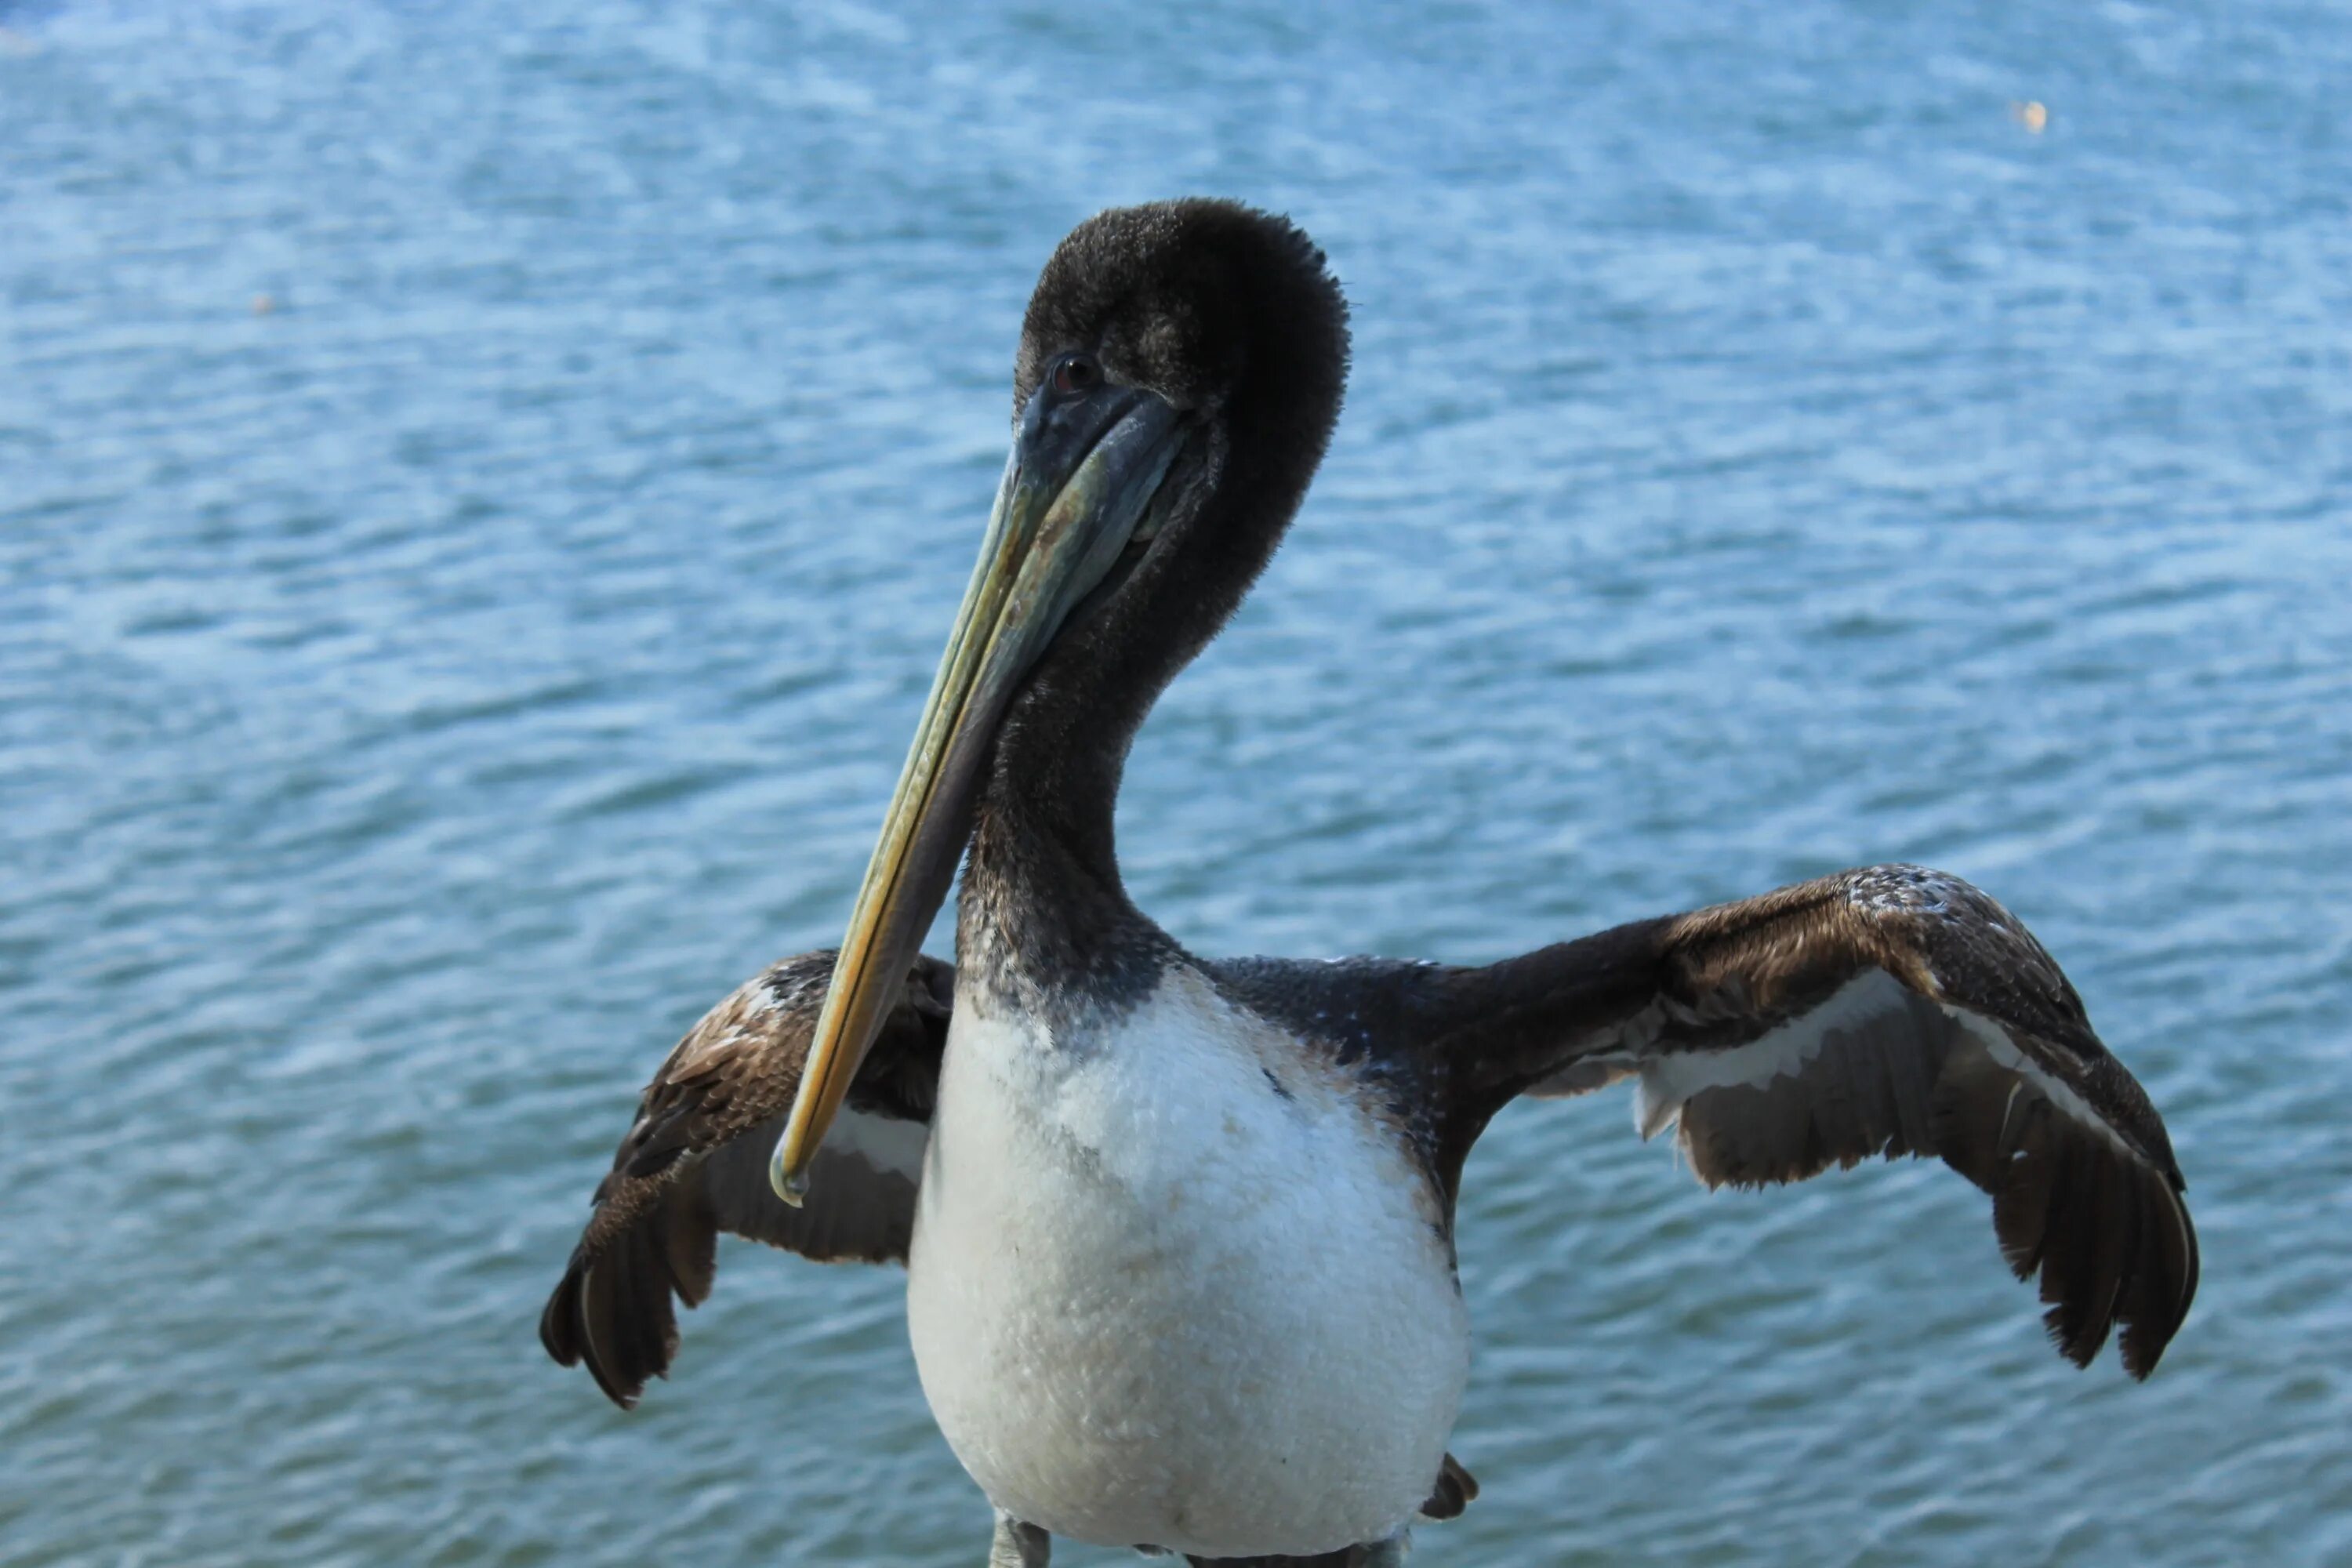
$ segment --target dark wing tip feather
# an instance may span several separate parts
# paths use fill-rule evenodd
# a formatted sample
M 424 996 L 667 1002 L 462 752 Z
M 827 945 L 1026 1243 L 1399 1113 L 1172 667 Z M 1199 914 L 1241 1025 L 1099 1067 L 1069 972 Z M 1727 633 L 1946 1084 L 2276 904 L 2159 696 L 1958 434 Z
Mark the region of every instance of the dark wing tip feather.
M 2186 1318 L 2198 1287 L 2200 1259 L 2193 1225 L 2168 1174 L 2077 1140 L 2060 1144 L 2044 1112 L 2021 1132 L 1994 1196 L 1994 1224 L 2004 1258 L 2021 1281 L 2040 1271 L 2044 1325 L 2055 1348 L 2076 1366 L 2088 1366 L 2115 1330 L 2125 1370 L 2143 1381 L 2155 1370 Z
M 549 1357 L 565 1368 L 578 1364 L 581 1356 L 584 1332 L 580 1318 L 578 1292 L 583 1266 L 576 1252 L 571 1265 L 543 1307 L 539 1324 L 540 1340 Z
M 599 1387 L 617 1406 L 633 1409 L 650 1378 L 666 1375 L 680 1343 L 673 1296 L 692 1308 L 707 1296 L 716 1237 L 711 1218 L 674 1187 L 655 1200 L 625 1205 L 610 1224 L 590 1226 L 541 1315 L 541 1340 L 552 1360 L 566 1367 L 585 1363 Z
M 1937 1050 L 1929 1135 L 1920 1152 L 1934 1152 L 1994 1196 L 1994 1225 L 2004 1259 L 2021 1280 L 2039 1271 L 2044 1326 L 2056 1350 L 2077 1367 L 2088 1367 L 2114 1332 L 2128 1375 L 2146 1379 L 2185 1320 L 2198 1284 L 2199 1260 L 2195 1231 L 2180 1195 L 2186 1187 L 2162 1121 L 2142 1088 L 2097 1038 L 2073 984 L 2028 929 L 1996 900 L 1962 879 L 1917 867 L 1889 865 L 1847 874 L 1847 905 L 1918 957 L 1931 989 L 1957 1026 Z M 2004 1044 L 2025 1067 L 2001 1072 L 1987 1047 Z
M 2100 1078 L 2101 1100 L 2108 1109 L 2096 1127 L 2058 1106 L 2046 1081 L 2000 1074 L 1980 1047 L 1981 1032 L 1954 1044 L 1937 1088 L 1937 1138 L 1946 1161 L 1991 1194 L 1995 1233 L 2005 1262 L 2021 1281 L 2039 1275 L 2044 1325 L 2056 1350 L 2079 1367 L 2090 1365 L 2112 1332 L 2119 1332 L 2122 1364 L 2135 1380 L 2147 1377 L 2183 1323 L 2196 1291 L 2200 1260 L 2194 1227 L 2180 1194 L 2184 1187 L 2160 1126 L 2143 1094 L 2117 1095 L 2111 1080 L 2130 1081 L 2110 1058 Z M 2063 1059 L 2041 1047 L 2026 1053 L 2048 1065 Z

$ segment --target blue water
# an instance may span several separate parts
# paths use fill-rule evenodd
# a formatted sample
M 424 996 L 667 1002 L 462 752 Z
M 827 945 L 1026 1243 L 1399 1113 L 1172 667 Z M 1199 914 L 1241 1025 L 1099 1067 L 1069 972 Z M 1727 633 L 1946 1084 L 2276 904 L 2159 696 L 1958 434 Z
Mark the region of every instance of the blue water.
M 1354 390 L 1324 478 L 1262 590 L 1153 720 L 1128 776 L 1122 848 L 1139 901 L 1200 951 L 1483 957 L 1883 857 L 1929 860 L 1980 880 L 2035 925 L 2168 1117 L 2207 1245 L 2204 1293 L 2154 1381 L 2064 1367 L 2000 1265 L 1978 1194 L 1939 1168 L 1867 1169 L 1775 1194 L 1706 1196 L 1605 1097 L 1507 1114 L 1467 1173 L 1461 1252 L 1480 1349 L 1456 1448 L 1486 1485 L 1464 1521 L 1423 1531 L 1417 1564 L 2352 1564 L 2352 16 L 2324 5 L 1728 6 L 1664 0 L 1538 12 L 717 5 L 62 4 L 0 6 L 0 1559 L 13 1564 L 976 1563 L 986 1510 L 929 1424 L 902 1336 L 899 1278 L 732 1248 L 672 1381 L 625 1418 L 540 1354 L 532 1326 L 645 1072 L 703 1006 L 769 960 L 836 937 L 1001 466 L 1018 310 L 1054 240 L 1102 205 L 1204 190 L 1289 209 L 1328 247 L 1358 310 Z

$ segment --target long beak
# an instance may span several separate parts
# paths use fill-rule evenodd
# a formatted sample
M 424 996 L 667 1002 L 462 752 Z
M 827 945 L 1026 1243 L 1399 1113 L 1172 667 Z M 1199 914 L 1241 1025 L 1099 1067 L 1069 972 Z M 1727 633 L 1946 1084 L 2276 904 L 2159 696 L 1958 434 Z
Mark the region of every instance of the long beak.
M 1182 438 L 1179 415 L 1166 402 L 1148 393 L 1108 384 L 1077 404 L 1053 407 L 1042 392 L 1024 415 L 982 548 L 839 951 L 789 1121 L 771 1161 L 771 1184 L 788 1203 L 800 1203 L 816 1152 L 877 1035 L 949 887 L 970 830 L 982 766 L 1010 700 L 1074 608 L 1102 580 L 1140 526 Z

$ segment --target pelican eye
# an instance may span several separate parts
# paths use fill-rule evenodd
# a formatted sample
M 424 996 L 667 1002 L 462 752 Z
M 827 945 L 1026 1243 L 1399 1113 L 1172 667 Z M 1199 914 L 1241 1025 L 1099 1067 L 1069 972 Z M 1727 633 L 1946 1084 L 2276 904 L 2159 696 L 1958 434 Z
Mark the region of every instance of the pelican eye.
M 1060 397 L 1075 396 L 1091 391 L 1102 383 L 1103 374 L 1100 364 L 1090 354 L 1070 353 L 1057 361 L 1050 374 L 1049 383 L 1054 393 Z

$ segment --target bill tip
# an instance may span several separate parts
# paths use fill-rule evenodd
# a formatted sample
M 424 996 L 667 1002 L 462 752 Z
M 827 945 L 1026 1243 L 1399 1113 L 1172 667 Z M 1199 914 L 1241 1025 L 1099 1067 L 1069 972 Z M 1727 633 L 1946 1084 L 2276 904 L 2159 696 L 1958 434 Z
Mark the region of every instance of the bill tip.
M 806 1172 L 794 1173 L 787 1168 L 781 1146 L 771 1162 L 769 1174 L 772 1187 L 779 1198 L 794 1208 L 803 1206 L 808 1184 Z

